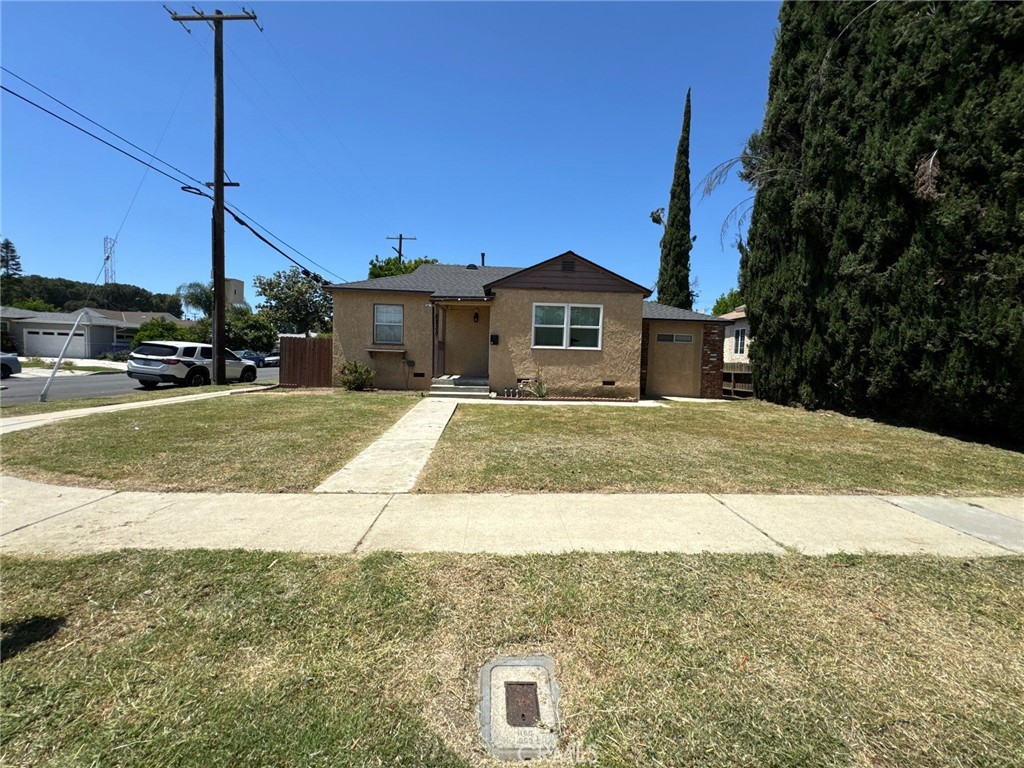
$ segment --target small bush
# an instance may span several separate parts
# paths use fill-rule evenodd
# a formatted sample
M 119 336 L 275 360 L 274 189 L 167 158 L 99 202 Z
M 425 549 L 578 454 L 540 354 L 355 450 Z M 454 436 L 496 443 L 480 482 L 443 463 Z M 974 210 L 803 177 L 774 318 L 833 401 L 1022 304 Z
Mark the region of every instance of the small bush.
M 126 362 L 130 353 L 129 348 L 119 345 L 113 345 L 96 354 L 96 359 L 101 360 L 107 360 L 121 362 Z
M 339 380 L 342 386 L 347 390 L 362 391 L 373 387 L 374 370 L 364 363 L 357 361 L 349 361 L 342 368 Z
M 521 386 L 523 390 L 535 398 L 542 399 L 546 398 L 548 394 L 548 388 L 546 384 L 542 379 L 542 372 L 538 369 L 537 375 L 530 382 L 524 382 Z

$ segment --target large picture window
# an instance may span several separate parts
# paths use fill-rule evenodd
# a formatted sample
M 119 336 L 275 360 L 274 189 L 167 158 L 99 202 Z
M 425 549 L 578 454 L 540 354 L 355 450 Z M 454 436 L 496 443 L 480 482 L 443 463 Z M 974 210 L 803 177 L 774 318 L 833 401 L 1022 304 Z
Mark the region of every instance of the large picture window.
M 401 344 L 403 340 L 403 305 L 374 305 L 374 344 Z
M 602 335 L 603 305 L 548 304 L 533 304 L 533 348 L 588 349 L 601 349 Z

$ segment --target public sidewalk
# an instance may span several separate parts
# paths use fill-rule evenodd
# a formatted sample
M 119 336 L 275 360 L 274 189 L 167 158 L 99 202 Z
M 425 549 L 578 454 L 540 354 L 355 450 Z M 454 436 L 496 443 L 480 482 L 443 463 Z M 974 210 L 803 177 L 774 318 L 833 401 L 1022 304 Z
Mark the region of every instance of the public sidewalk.
M 379 550 L 469 552 L 509 554 L 596 551 L 775 553 L 793 551 L 809 555 L 862 552 L 976 557 L 1024 554 L 1024 498 L 953 499 L 928 497 L 714 495 L 704 494 L 239 494 L 130 492 L 50 486 L 3 475 L 0 479 L 0 552 L 27 554 L 65 554 L 109 551 L 125 548 L 232 548 L 319 553 L 361 553 Z

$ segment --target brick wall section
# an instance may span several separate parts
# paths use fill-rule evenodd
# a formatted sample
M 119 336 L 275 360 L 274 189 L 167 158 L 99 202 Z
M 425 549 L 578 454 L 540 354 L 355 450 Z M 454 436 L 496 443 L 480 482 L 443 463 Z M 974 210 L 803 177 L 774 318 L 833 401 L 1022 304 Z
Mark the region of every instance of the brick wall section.
M 704 323 L 703 328 L 703 339 L 701 355 L 701 376 L 700 397 L 705 398 L 721 398 L 723 391 L 723 347 L 724 325 L 720 323 Z

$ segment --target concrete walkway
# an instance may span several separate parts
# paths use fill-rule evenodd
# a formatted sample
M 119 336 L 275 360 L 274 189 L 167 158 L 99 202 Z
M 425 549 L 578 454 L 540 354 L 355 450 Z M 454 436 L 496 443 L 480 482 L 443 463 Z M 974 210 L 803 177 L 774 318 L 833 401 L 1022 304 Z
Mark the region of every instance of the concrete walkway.
M 250 392 L 268 391 L 274 387 L 262 386 L 203 393 L 192 395 L 182 395 L 118 404 L 48 412 L 0 419 L 0 435 L 31 428 L 42 426 L 64 420 L 84 417 L 104 413 L 177 404 Z
M 315 489 L 315 493 L 404 493 L 411 490 L 460 401 L 456 399 L 424 398 L 375 441 L 341 469 Z
M 775 553 L 794 551 L 809 555 L 864 552 L 972 557 L 1024 554 L 1024 498 L 939 499 L 923 497 L 714 495 L 702 494 L 452 494 L 240 494 L 128 492 L 49 486 L 3 475 L 0 479 L 0 552 L 28 554 L 64 554 L 109 551 L 125 548 L 237 548 L 318 553 L 361 553 L 379 550 L 513 553 L 592 551 Z

